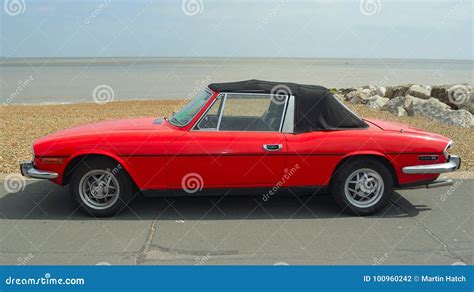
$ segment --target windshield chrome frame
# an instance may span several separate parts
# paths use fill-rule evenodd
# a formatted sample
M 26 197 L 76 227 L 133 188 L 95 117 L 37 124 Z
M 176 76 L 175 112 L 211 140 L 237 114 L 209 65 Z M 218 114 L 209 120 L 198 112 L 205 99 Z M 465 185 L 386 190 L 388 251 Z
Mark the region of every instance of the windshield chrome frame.
M 171 117 L 166 119 L 168 122 L 174 126 L 182 128 L 183 127 L 185 127 L 191 123 L 206 105 L 209 101 L 210 100 L 207 101 L 206 101 L 186 124 L 180 125 L 173 123 Z M 211 99 L 215 92 L 214 92 L 207 87 L 203 89 L 203 90 L 210 94 L 209 100 L 210 99 Z M 188 101 L 192 101 L 192 99 Z M 186 104 L 182 106 L 184 107 Z

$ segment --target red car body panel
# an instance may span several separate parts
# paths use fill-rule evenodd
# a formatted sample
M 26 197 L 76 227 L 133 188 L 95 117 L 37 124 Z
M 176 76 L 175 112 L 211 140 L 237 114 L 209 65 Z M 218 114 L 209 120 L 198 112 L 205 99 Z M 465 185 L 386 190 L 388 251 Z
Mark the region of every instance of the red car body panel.
M 140 189 L 179 189 L 184 176 L 189 173 L 197 173 L 203 178 L 204 188 L 240 188 L 273 186 L 281 182 L 282 186 L 327 186 L 338 164 L 347 158 L 359 155 L 370 155 L 384 158 L 392 165 L 398 185 L 435 180 L 439 174 L 404 174 L 401 169 L 405 166 L 440 163 L 448 161 L 442 153 L 450 139 L 442 136 L 399 124 L 376 120 L 365 120 L 370 126 L 365 129 L 322 131 L 299 134 L 290 134 L 274 132 L 193 131 L 192 127 L 206 110 L 218 93 L 214 93 L 207 103 L 191 121 L 188 125 L 181 127 L 174 126 L 166 120 L 155 124 L 156 117 L 101 122 L 72 128 L 57 132 L 37 140 L 34 144 L 35 157 L 34 162 L 36 168 L 56 172 L 60 175 L 52 181 L 59 184 L 66 184 L 64 173 L 67 167 L 74 159 L 93 154 L 108 156 L 123 166 Z M 282 149 L 277 152 L 265 152 L 262 144 L 282 144 Z M 43 163 L 43 157 L 62 157 L 62 164 Z M 438 160 L 419 161 L 420 154 L 438 154 Z M 299 169 L 292 174 L 290 179 L 282 180 L 282 176 L 295 166 Z

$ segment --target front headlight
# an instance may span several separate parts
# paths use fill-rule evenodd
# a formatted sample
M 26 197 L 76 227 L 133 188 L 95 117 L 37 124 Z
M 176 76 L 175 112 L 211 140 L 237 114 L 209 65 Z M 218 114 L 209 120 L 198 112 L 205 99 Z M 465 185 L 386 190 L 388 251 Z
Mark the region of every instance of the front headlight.
M 453 141 L 451 140 L 450 140 L 444 150 L 443 153 L 446 159 L 449 159 L 449 150 L 452 146 L 453 145 Z

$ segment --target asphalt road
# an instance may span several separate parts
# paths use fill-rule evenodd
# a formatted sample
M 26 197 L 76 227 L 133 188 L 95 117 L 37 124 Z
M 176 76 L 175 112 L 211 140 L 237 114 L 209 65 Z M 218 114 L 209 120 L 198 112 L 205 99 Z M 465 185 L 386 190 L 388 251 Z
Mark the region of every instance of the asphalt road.
M 314 264 L 318 265 L 335 264 L 418 264 L 473 264 L 474 243 L 473 214 L 474 179 L 455 180 L 455 186 L 426 190 L 396 191 L 390 205 L 380 215 L 369 217 L 354 217 L 341 214 L 331 197 L 326 195 L 295 197 L 273 197 L 266 203 L 258 197 L 145 198 L 139 198 L 129 208 L 113 219 L 95 219 L 83 215 L 70 204 L 67 187 L 59 187 L 49 182 L 29 180 L 25 188 L 18 193 L 7 193 L 2 180 L 0 195 L 0 264 L 24 264 L 28 265 L 51 264 L 133 264 L 148 265 L 171 264 L 205 265 L 210 264 Z

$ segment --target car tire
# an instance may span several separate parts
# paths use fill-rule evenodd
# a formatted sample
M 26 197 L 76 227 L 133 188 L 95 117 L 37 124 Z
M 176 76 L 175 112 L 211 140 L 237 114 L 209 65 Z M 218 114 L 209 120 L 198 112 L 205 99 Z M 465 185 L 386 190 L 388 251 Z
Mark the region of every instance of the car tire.
M 125 208 L 132 198 L 134 193 L 134 183 L 126 171 L 120 164 L 109 159 L 93 158 L 84 161 L 78 166 L 72 175 L 70 183 L 70 193 L 74 202 L 80 209 L 84 213 L 96 217 L 107 217 L 116 215 Z
M 385 164 L 375 159 L 370 159 L 365 158 L 361 159 L 353 159 L 346 162 L 341 167 L 337 169 L 330 183 L 330 191 L 335 201 L 343 210 L 356 215 L 370 215 L 379 212 L 387 204 L 391 197 L 393 192 L 393 178 L 391 173 Z

